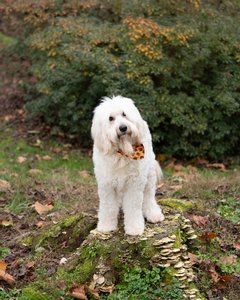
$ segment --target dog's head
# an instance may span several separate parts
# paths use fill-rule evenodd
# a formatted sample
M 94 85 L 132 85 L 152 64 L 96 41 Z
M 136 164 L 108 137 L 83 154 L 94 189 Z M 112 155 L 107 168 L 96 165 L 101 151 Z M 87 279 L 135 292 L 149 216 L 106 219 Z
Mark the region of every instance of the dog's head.
M 98 149 L 105 154 L 112 153 L 120 150 L 129 155 L 133 154 L 133 149 L 132 145 L 136 142 L 142 144 L 149 138 L 150 134 L 147 124 L 142 118 L 138 110 L 131 99 L 118 96 L 111 98 L 104 97 L 100 105 L 94 110 L 94 114 L 91 131 L 94 142 Z

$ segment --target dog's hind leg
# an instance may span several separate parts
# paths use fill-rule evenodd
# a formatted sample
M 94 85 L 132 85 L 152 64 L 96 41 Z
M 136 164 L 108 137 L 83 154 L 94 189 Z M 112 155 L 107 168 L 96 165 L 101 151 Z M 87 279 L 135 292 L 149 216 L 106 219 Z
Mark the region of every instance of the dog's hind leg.
M 156 181 L 160 179 L 161 178 L 159 178 L 162 174 L 161 170 L 158 164 L 159 171 L 158 169 L 158 174 L 156 174 L 156 169 L 152 168 L 149 173 L 148 176 L 148 180 L 144 190 L 143 207 L 143 214 L 149 222 L 154 223 L 156 223 L 164 220 L 164 216 L 161 209 L 157 203 L 156 202 L 155 197 Z

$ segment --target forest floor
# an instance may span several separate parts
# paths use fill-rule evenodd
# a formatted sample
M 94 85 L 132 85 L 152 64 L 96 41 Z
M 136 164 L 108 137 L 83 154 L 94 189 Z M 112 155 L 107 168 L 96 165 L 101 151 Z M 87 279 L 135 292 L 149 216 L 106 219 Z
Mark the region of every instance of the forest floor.
M 90 208 L 97 209 L 98 205 L 97 187 L 93 174 L 93 167 L 91 157 L 91 149 L 81 149 L 63 133 L 54 137 L 50 136 L 49 126 L 43 123 L 40 118 L 29 119 L 24 109 L 24 89 L 19 87 L 20 81 L 25 77 L 29 62 L 25 61 L 19 61 L 17 56 L 9 55 L 7 46 L 2 43 L 0 57 L 0 200 L 0 300 L 7 299 L 16 299 L 23 300 L 20 295 L 21 289 L 34 282 L 38 276 L 38 272 L 44 272 L 46 278 L 51 278 L 58 268 L 61 257 L 53 258 L 46 265 L 46 261 L 39 262 L 37 267 L 34 262 L 30 246 L 19 243 L 30 231 L 36 234 L 51 222 L 56 222 L 64 216 L 72 216 Z M 240 295 L 240 158 L 228 158 L 223 162 L 213 164 L 205 159 L 200 158 L 187 162 L 182 162 L 164 155 L 158 155 L 165 177 L 164 181 L 156 191 L 156 196 L 160 201 L 166 199 L 179 199 L 196 203 L 195 207 L 184 212 L 185 217 L 190 220 L 198 236 L 198 246 L 191 250 L 191 254 L 196 255 L 194 267 L 196 285 L 206 299 L 215 299 L 238 300 Z M 68 296 L 62 296 L 58 299 L 73 299 Z

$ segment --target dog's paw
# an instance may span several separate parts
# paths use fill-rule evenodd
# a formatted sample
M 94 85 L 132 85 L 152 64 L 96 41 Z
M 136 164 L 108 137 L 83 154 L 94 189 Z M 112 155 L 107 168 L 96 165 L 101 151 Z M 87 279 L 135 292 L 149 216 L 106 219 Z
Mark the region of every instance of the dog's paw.
M 105 222 L 99 222 L 97 226 L 97 230 L 101 232 L 106 233 L 113 231 L 115 231 L 117 228 L 117 223 L 112 224 Z
M 141 225 L 128 227 L 127 229 L 125 226 L 125 233 L 128 235 L 136 236 L 138 235 L 142 235 L 144 231 L 144 224 L 141 224 Z
M 151 223 L 157 223 L 163 221 L 165 217 L 164 216 L 161 210 L 161 209 L 158 210 L 154 212 L 151 212 L 151 214 L 147 216 L 147 220 Z

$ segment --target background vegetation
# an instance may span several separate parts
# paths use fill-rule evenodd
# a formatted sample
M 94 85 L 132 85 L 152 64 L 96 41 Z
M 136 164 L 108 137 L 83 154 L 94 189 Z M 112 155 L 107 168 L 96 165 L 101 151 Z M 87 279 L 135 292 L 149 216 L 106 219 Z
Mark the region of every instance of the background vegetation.
M 41 0 L 2 0 L 0 6 L 0 12 L 12 28 L 24 25 L 25 30 L 12 50 L 31 61 L 30 74 L 33 79 L 30 84 L 24 86 L 27 90 L 26 107 L 31 114 L 43 116 L 45 121 L 54 125 L 53 132 L 62 129 L 81 138 L 83 146 L 91 143 L 90 130 L 93 109 L 98 104 L 101 97 L 107 95 L 120 94 L 134 99 L 143 116 L 148 123 L 152 132 L 156 151 L 178 157 L 207 156 L 218 161 L 222 156 L 238 154 L 240 146 L 240 102 L 239 98 L 240 86 L 240 34 L 239 19 L 240 7 L 239 0 L 232 1 L 178 0 L 167 1 L 147 0 L 122 1 L 118 0 L 87 0 L 83 1 Z

